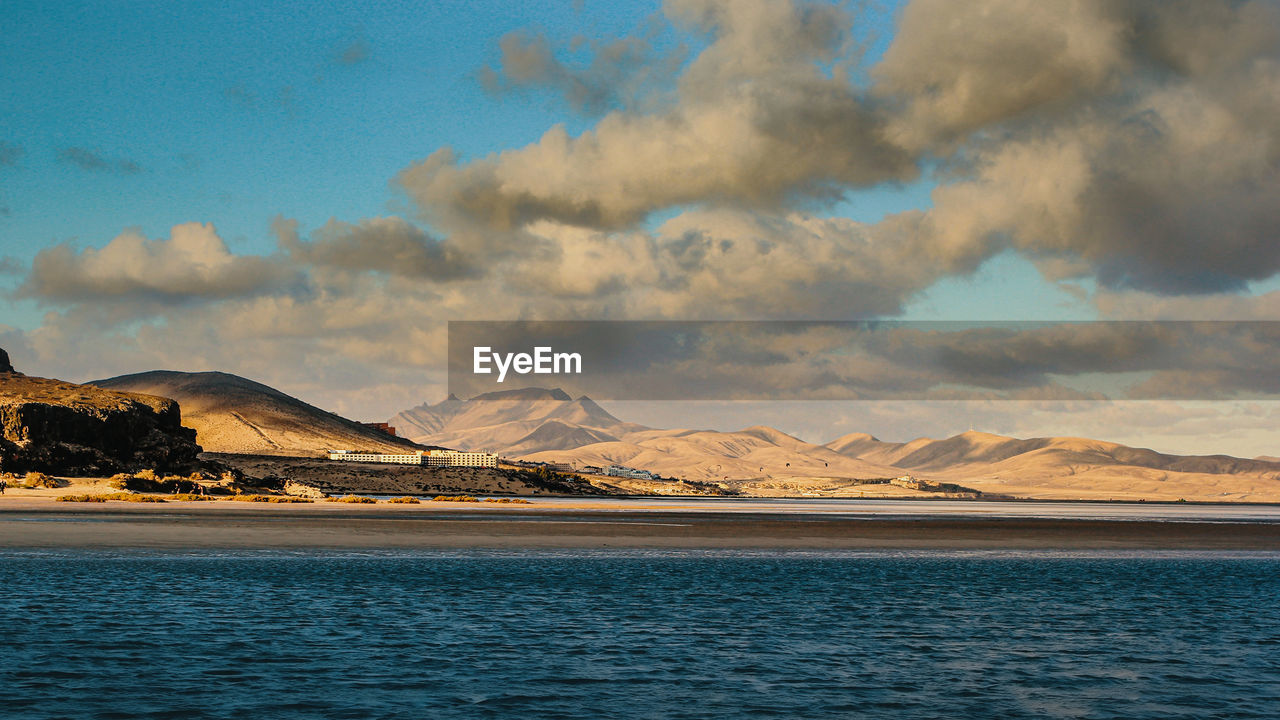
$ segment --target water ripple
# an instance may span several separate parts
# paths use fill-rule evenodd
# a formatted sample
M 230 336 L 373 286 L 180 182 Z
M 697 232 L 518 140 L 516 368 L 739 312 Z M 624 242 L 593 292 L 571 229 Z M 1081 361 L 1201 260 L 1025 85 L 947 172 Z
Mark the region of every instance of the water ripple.
M 590 717 L 657 718 L 1280 718 L 1280 558 L 1272 554 L 813 553 L 515 552 L 368 553 L 168 553 L 0 552 L 0 707 L 5 718 L 422 718 Z

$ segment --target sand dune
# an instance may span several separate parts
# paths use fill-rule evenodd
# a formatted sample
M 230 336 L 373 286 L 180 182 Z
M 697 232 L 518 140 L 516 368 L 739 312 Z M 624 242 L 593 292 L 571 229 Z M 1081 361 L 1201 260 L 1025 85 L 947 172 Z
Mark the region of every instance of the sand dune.
M 322 410 L 265 385 L 234 375 L 218 372 L 191 373 L 170 371 L 153 371 L 96 381 L 90 384 L 109 389 L 145 393 L 173 399 L 181 405 L 183 424 L 197 430 L 197 440 L 207 452 L 308 456 L 320 455 L 330 449 L 366 449 L 393 452 L 416 446 L 408 440 L 393 437 L 337 415 Z

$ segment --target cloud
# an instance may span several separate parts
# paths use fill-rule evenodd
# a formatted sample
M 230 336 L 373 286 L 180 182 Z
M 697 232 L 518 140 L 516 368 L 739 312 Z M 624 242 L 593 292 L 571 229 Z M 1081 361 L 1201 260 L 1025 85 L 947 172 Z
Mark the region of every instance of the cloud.
M 606 41 L 587 41 L 577 38 L 567 47 L 556 47 L 547 36 L 526 31 L 515 31 L 505 35 L 499 40 L 500 58 L 497 68 L 483 68 L 480 72 L 481 83 L 490 93 L 503 94 L 531 88 L 547 88 L 561 94 L 573 110 L 582 114 L 597 115 L 612 109 L 632 109 L 649 100 L 648 95 L 666 87 L 675 74 L 684 57 L 684 47 L 665 53 L 656 52 L 650 37 L 627 37 Z M 564 62 L 559 58 L 561 54 L 586 55 L 590 58 L 584 65 Z M 589 46 L 585 50 L 580 47 L 584 42 Z
M 655 262 L 660 272 L 657 290 L 673 296 L 666 302 L 669 317 L 695 317 L 703 307 L 719 317 L 793 317 L 843 319 L 897 314 L 910 296 L 957 269 L 950 258 L 932 256 L 914 243 L 915 232 L 910 215 L 871 226 L 844 218 L 824 218 L 802 213 L 777 216 L 720 210 L 685 212 L 662 225 L 655 246 Z
M 512 231 L 542 220 L 595 229 L 616 230 L 631 227 L 656 210 L 690 204 L 710 204 L 776 211 L 807 202 L 840 198 L 847 189 L 912 178 L 918 173 L 911 157 L 882 139 L 880 122 L 853 86 L 824 68 L 848 55 L 847 16 L 839 8 L 807 2 L 741 2 L 723 4 L 670 3 L 667 13 L 709 35 L 710 43 L 681 74 L 674 106 L 649 114 L 622 110 L 607 113 L 591 130 L 572 138 L 562 126 L 553 127 L 535 144 L 463 163 L 448 147 L 402 171 L 396 180 L 429 220 L 443 228 L 474 227 L 489 231 Z M 547 68 L 547 55 L 535 43 L 525 66 Z
M 804 400 L 1083 400 L 1128 399 L 1227 400 L 1280 397 L 1280 376 L 1275 359 L 1280 348 L 1280 323 L 1141 323 L 1123 322 L 971 325 L 951 323 L 711 322 L 574 322 L 562 323 L 481 323 L 450 327 L 450 389 L 460 396 L 546 383 L 545 376 L 509 377 L 499 386 L 495 377 L 472 374 L 469 347 L 488 346 L 501 353 L 525 352 L 538 344 L 580 354 L 588 371 L 579 376 L 555 378 L 571 395 L 586 394 L 598 399 L 701 400 L 709 399 Z
M 699 51 L 679 66 L 653 48 L 670 46 L 649 35 L 571 45 L 524 31 L 502 39 L 498 64 L 483 77 L 500 93 L 550 89 L 599 119 L 579 135 L 554 126 L 535 143 L 471 159 L 444 148 L 405 168 L 395 179 L 430 227 L 396 217 L 331 222 L 303 236 L 290 220 L 276 223 L 279 251 L 269 256 L 237 255 L 200 224 L 156 241 L 128 232 L 101 249 L 49 248 L 38 255 L 21 291 L 60 308 L 41 330 L 41 358 L 93 358 L 93 340 L 109 344 L 119 368 L 221 366 L 292 384 L 282 367 L 318 363 L 315 391 L 357 408 L 356 388 L 408 389 L 439 381 L 442 324 L 449 319 L 847 319 L 899 315 L 911 298 L 943 277 L 968 274 L 998 252 L 1013 251 L 1033 260 L 1051 280 L 1095 279 L 1095 304 L 1107 317 L 1276 318 L 1275 294 L 1253 300 L 1238 291 L 1280 269 L 1280 23 L 1274 2 L 1089 0 L 1045 4 L 1016 0 L 911 0 L 879 64 L 862 65 L 852 5 L 811 2 L 672 0 L 663 7 L 669 32 L 691 34 Z M 904 394 L 955 382 L 1022 397 L 1090 396 L 1062 379 L 1119 369 L 1145 375 L 1144 393 L 1161 395 L 1200 385 L 1213 394 L 1268 392 L 1272 341 L 1245 333 L 1169 340 L 1194 352 L 1175 362 L 1158 354 L 1160 337 L 1093 331 L 903 337 L 859 355 L 831 355 L 837 339 L 816 332 L 750 347 L 739 338 L 722 338 L 711 357 L 740 361 L 738 381 L 821 397 L 835 389 Z M 925 174 L 939 183 L 927 207 L 865 223 L 829 216 L 837 199 Z M 249 105 L 260 101 L 242 87 L 228 95 Z
M 1196 320 L 1211 321 L 1234 320 L 1238 321 L 1259 320 L 1273 320 L 1280 317 L 1280 291 L 1265 292 L 1257 295 L 1233 293 L 1187 296 L 1172 296 L 1134 291 L 1118 291 L 1098 290 L 1090 299 L 1103 317 L 1118 320 Z
M 310 240 L 301 239 L 295 222 L 278 217 L 273 223 L 273 229 L 282 247 L 293 261 L 302 264 L 354 271 L 367 271 L 443 281 L 474 277 L 483 271 L 483 263 L 453 243 L 435 239 L 420 228 L 398 217 L 368 218 L 353 224 L 332 220 L 315 232 Z
M 336 64 L 346 66 L 356 65 L 368 61 L 371 56 L 371 45 L 367 37 L 362 35 L 337 50 L 334 54 L 333 59 Z
M 1092 277 L 1103 287 L 1175 294 L 1237 291 L 1280 270 L 1280 137 L 1280 14 L 1273 3 L 1219 0 L 1034 3 L 1025 0 L 911 1 L 902 12 L 899 29 L 880 62 L 856 72 L 860 50 L 849 32 L 856 18 L 843 7 L 809 2 L 726 2 L 674 0 L 663 8 L 670 23 L 706 38 L 706 46 L 678 73 L 674 95 L 622 106 L 598 93 L 591 71 L 571 68 L 548 39 L 519 33 L 503 38 L 501 66 L 489 79 L 507 86 L 545 85 L 614 109 L 577 137 L 555 126 L 536 143 L 467 161 L 445 147 L 401 172 L 397 181 L 429 222 L 448 233 L 511 234 L 508 245 L 519 245 L 522 232 L 541 222 L 625 234 L 658 211 L 730 208 L 759 215 L 763 223 L 798 211 L 813 213 L 862 188 L 907 180 L 936 165 L 940 182 L 929 210 L 890 218 L 875 235 L 895 238 L 960 273 L 1009 248 L 1035 260 L 1050 280 Z M 643 51 L 618 52 L 631 65 L 645 60 Z
M 136 231 L 125 231 L 101 248 L 76 249 L 66 242 L 42 249 L 33 259 L 30 272 L 18 291 L 18 295 L 53 303 L 102 303 L 131 304 L 178 303 L 253 295 L 297 286 L 300 276 L 269 258 L 233 255 L 210 224 L 188 223 L 173 227 L 169 238 L 149 240 Z
M 1092 276 L 1104 287 L 1172 294 L 1237 291 L 1280 270 L 1280 208 L 1272 200 L 1280 191 L 1280 10 L 1271 2 L 1113 2 L 1031 3 L 1020 0 L 989 0 L 961 4 L 915 0 L 905 9 L 899 32 L 879 65 L 872 69 L 876 93 L 889 107 L 888 133 L 905 148 L 949 159 L 952 182 L 935 191 L 931 222 L 938 231 L 935 243 L 979 249 L 1009 245 L 1040 262 L 1049 279 Z
M 108 173 L 124 175 L 133 175 L 141 173 L 143 168 L 135 161 L 124 158 L 108 159 L 97 153 L 80 147 L 67 147 L 58 152 L 59 159 L 90 172 Z
M 920 148 L 955 142 L 978 130 L 998 122 L 1043 111 L 1099 91 L 1126 62 L 1126 27 L 1107 3 L 1078 1 L 1039 3 L 1022 0 L 981 0 L 959 4 L 938 0 L 913 0 L 904 7 L 895 39 L 873 71 L 876 91 L 896 105 L 890 125 L 893 136 L 906 147 Z
M 0 141 L 0 167 L 12 166 L 16 165 L 23 155 L 25 151 L 21 146 L 2 141 Z

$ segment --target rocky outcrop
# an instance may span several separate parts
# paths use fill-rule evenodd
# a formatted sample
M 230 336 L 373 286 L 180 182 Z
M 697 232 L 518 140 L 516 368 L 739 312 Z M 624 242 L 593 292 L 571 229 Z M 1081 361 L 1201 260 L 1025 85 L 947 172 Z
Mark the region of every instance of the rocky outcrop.
M 311 499 L 321 499 L 329 497 L 328 494 L 316 487 L 305 483 L 290 480 L 284 482 L 282 492 L 287 495 Z
M 181 411 L 176 401 L 148 395 L 108 391 L 95 387 L 5 372 L 0 375 L 0 470 L 7 472 L 39 471 L 62 476 L 98 476 L 149 469 L 165 472 L 187 472 L 200 467 L 195 431 L 181 426 Z
M 0 373 L 15 373 L 16 371 L 11 364 L 7 352 L 0 348 Z

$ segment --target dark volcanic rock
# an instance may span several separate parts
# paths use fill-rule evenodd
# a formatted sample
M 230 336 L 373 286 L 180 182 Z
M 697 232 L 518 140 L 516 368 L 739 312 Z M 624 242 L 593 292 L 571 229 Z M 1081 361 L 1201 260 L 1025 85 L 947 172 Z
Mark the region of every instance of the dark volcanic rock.
M 17 473 L 35 470 L 62 476 L 98 476 L 150 468 L 162 472 L 184 472 L 200 467 L 197 456 L 202 450 L 195 442 L 195 431 L 181 425 L 180 407 L 174 400 L 147 395 L 109 391 L 94 387 L 12 373 L 0 374 L 0 470 Z
M 0 348 L 0 373 L 14 373 L 16 371 L 12 365 L 6 351 Z

